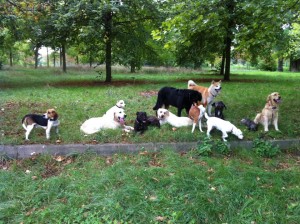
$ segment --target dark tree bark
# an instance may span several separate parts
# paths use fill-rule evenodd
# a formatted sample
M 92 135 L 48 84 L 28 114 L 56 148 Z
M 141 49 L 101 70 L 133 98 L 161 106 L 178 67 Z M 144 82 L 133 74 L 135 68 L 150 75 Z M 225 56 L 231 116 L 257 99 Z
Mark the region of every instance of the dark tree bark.
M 14 66 L 13 65 L 13 56 L 11 48 L 9 53 L 10 63 L 10 67 Z
M 230 79 L 230 68 L 231 52 L 231 45 L 232 41 L 230 37 L 228 36 L 227 35 L 226 41 L 225 58 L 226 56 L 225 63 L 225 69 L 224 80 L 229 81 Z
M 34 50 L 34 55 L 35 65 L 35 69 L 37 69 L 38 65 L 38 59 L 39 53 L 38 52 L 40 48 L 40 44 L 37 44 Z
M 105 14 L 104 18 L 105 36 L 106 44 L 105 42 L 106 48 L 106 77 L 105 82 L 111 82 L 112 80 L 111 68 L 112 60 L 112 21 L 112 13 L 113 12 L 109 11 Z
M 283 63 L 284 63 L 282 58 L 279 58 L 278 61 L 278 66 L 277 70 L 280 72 L 283 72 Z
M 300 70 L 300 59 L 292 59 L 291 57 L 290 62 L 290 71 L 295 72 L 299 72 Z
M 225 63 L 225 58 L 226 54 L 224 49 L 222 56 L 222 58 L 220 70 L 220 75 L 222 75 L 223 77 L 224 73 Z
M 63 43 L 61 49 L 62 62 L 63 72 L 67 73 L 65 72 L 67 72 L 66 63 L 66 47 L 65 43 Z

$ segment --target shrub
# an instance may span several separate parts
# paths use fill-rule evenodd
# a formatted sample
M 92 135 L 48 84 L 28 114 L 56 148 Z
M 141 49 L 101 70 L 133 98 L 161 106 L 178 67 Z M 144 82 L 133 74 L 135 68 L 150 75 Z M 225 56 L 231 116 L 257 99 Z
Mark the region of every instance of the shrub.
M 264 157 L 271 158 L 276 156 L 276 155 L 280 153 L 280 150 L 278 146 L 275 146 L 270 143 L 270 142 L 262 140 L 263 139 L 255 139 L 253 142 L 253 148 L 256 154 L 262 157 Z

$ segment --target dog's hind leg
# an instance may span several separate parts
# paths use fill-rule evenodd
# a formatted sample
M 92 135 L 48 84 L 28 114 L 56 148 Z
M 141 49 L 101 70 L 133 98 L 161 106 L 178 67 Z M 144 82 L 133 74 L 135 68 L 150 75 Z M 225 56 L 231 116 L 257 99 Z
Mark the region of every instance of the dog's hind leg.
M 192 133 L 193 133 L 196 125 L 196 123 L 194 121 L 192 129 Z
M 199 128 L 200 132 L 203 132 L 202 128 L 201 119 L 201 117 L 198 121 Z
M 34 124 L 30 125 L 29 124 L 26 128 L 25 139 L 26 140 L 28 141 L 29 139 L 29 135 L 34 127 Z

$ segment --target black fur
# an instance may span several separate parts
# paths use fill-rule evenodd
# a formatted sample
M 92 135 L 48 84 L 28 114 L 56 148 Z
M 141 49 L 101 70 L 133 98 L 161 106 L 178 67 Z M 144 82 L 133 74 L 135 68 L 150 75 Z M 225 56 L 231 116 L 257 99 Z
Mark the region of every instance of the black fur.
M 181 116 L 181 112 L 183 108 L 184 110 L 185 108 L 187 115 L 189 111 L 192 104 L 197 103 L 197 102 L 202 100 L 202 95 L 198 91 L 186 89 L 178 89 L 171 87 L 164 87 L 159 90 L 156 104 L 153 108 L 153 110 L 158 110 L 158 109 L 163 107 L 164 106 L 167 110 L 170 105 L 178 108 L 177 116 Z
M 247 118 L 243 118 L 241 121 L 241 123 L 247 126 L 248 128 L 248 130 L 252 131 L 256 131 L 258 130 L 257 126 L 258 126 L 255 122 Z
M 137 115 L 134 125 L 134 131 L 136 132 L 140 132 L 142 135 L 144 131 L 147 130 L 148 127 L 147 124 L 148 121 L 147 120 L 148 118 L 146 112 L 137 112 L 136 115 Z
M 147 125 L 150 126 L 155 126 L 159 128 L 160 128 L 160 123 L 158 118 L 154 116 L 148 116 L 147 121 Z
M 224 105 L 223 101 L 217 101 L 219 102 L 215 102 L 211 105 L 214 107 L 215 107 L 215 117 L 216 117 L 220 118 L 224 120 L 223 110 L 224 108 L 227 109 L 225 103 Z
M 24 116 L 22 120 L 22 124 L 23 123 L 26 117 L 30 117 L 35 123 L 41 126 L 47 126 L 48 124 L 48 118 L 45 117 L 45 115 L 32 114 L 28 114 Z

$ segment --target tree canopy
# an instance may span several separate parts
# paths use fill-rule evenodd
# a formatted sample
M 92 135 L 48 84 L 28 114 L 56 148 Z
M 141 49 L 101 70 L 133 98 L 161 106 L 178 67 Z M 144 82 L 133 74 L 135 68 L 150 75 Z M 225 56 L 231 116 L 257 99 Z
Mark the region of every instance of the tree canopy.
M 166 0 L 109 0 L 97 1 L 83 0 L 79 1 L 71 0 L 0 0 L 0 61 L 4 62 L 8 60 L 12 66 L 14 60 L 21 59 L 17 55 L 25 49 L 32 49 L 23 52 L 24 55 L 33 55 L 35 59 L 35 66 L 38 66 L 38 50 L 43 46 L 50 47 L 55 50 L 59 49 L 61 53 L 62 67 L 66 73 L 66 56 L 68 52 L 83 63 L 97 63 L 106 65 L 106 81 L 110 82 L 112 78 L 111 66 L 116 63 L 130 67 L 131 73 L 146 64 L 155 65 L 169 65 L 199 68 L 205 63 L 220 64 L 220 74 L 224 76 L 224 80 L 230 80 L 230 65 L 233 58 L 239 58 L 249 61 L 253 64 L 257 64 L 259 60 L 267 64 L 276 59 L 279 66 L 283 59 L 300 57 L 299 42 L 299 24 L 300 0 L 200 0 L 180 1 Z M 24 44 L 29 46 L 24 48 Z

